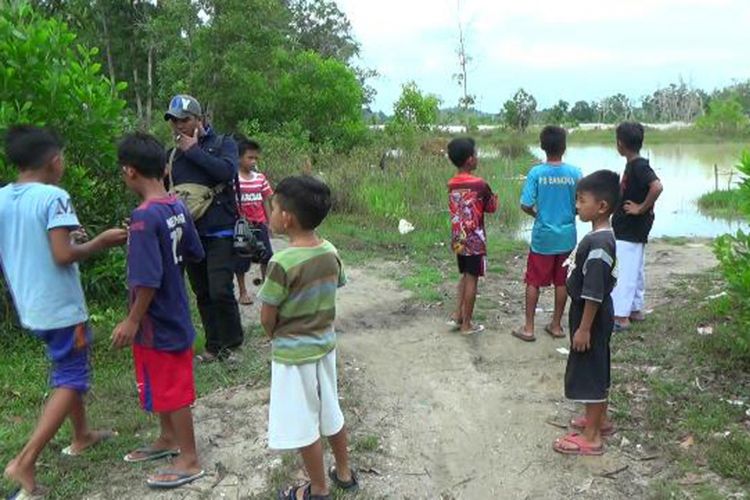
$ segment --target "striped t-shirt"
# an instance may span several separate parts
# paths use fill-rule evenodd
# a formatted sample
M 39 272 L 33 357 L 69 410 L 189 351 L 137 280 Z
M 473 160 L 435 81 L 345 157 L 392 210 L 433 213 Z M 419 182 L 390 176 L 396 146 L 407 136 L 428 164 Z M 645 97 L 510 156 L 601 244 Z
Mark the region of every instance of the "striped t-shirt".
M 336 291 L 347 282 L 336 248 L 326 240 L 316 247 L 291 247 L 274 254 L 269 263 L 265 283 L 258 293 L 259 299 L 266 304 L 278 307 L 278 320 L 273 332 L 272 349 L 272 358 L 275 362 L 294 365 L 315 362 L 323 357 L 335 348 L 336 338 L 334 328 Z

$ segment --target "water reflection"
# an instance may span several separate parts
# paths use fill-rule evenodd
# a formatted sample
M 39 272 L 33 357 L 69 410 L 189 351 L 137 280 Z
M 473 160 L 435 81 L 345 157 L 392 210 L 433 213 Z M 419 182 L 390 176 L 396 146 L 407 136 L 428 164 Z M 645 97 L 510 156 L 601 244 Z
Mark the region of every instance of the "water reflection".
M 644 148 L 642 154 L 647 157 L 664 184 L 664 191 L 656 205 L 656 220 L 651 233 L 652 237 L 671 236 L 686 236 L 713 237 L 747 227 L 747 223 L 713 218 L 703 214 L 698 210 L 697 199 L 703 194 L 715 189 L 714 165 L 718 166 L 720 173 L 719 182 L 720 188 L 725 189 L 730 179 L 729 173 L 734 171 L 733 182 L 738 180 L 734 167 L 743 148 L 748 146 L 741 144 L 673 144 L 657 145 Z M 578 146 L 572 145 L 565 156 L 565 161 L 581 168 L 584 175 L 603 168 L 610 169 L 621 173 L 624 168 L 624 160 L 617 152 L 614 146 L 594 145 Z M 528 239 L 532 222 L 530 218 L 523 230 L 524 236 Z M 589 231 L 589 226 L 579 223 L 579 237 Z M 532 153 L 541 158 L 545 155 L 538 147 L 531 147 Z

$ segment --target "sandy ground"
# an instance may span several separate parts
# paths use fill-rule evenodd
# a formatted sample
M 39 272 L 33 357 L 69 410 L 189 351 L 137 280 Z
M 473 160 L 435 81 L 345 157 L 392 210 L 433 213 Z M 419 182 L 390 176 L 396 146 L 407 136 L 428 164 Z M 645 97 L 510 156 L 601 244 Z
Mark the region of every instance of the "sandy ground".
M 377 435 L 379 450 L 354 454 L 364 489 L 359 498 L 526 499 L 588 498 L 619 499 L 644 497 L 647 485 L 666 465 L 648 455 L 650 451 L 621 447 L 614 437 L 604 458 L 563 457 L 550 450 L 553 439 L 565 431 L 555 425 L 565 424 L 577 409 L 562 398 L 562 380 L 566 356 L 556 351 L 568 341 L 554 340 L 542 332 L 547 312 L 539 312 L 536 343 L 525 344 L 508 335 L 520 323 L 523 304 L 523 257 L 512 261 L 505 276 L 489 276 L 481 286 L 481 295 L 492 304 L 485 310 L 487 331 L 470 339 L 449 331 L 445 324 L 450 305 L 417 306 L 393 280 L 400 268 L 385 263 L 349 270 L 350 284 L 339 294 L 339 358 L 342 399 L 354 440 Z M 266 449 L 268 389 L 235 386 L 200 398 L 195 413 L 199 449 L 208 473 L 205 478 L 176 492 L 153 494 L 140 485 L 113 479 L 110 487 L 90 498 L 266 498 L 274 472 L 284 468 L 281 456 Z M 716 265 L 707 243 L 697 241 L 678 247 L 659 242 L 650 244 L 647 253 L 648 300 L 656 315 L 669 302 L 660 291 L 669 286 L 676 275 L 694 273 Z M 245 321 L 257 321 L 257 308 L 244 308 Z M 551 292 L 546 292 L 540 308 L 551 308 Z M 446 283 L 445 292 L 452 298 L 452 283 Z

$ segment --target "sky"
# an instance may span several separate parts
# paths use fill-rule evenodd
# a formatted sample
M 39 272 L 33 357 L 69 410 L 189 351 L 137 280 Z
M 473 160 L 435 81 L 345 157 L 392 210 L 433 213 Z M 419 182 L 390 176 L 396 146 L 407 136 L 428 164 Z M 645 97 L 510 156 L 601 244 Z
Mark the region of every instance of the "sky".
M 370 82 L 377 92 L 372 109 L 390 113 L 404 83 L 414 80 L 422 91 L 439 95 L 445 107 L 455 106 L 462 92 L 453 77 L 458 71 L 458 20 L 462 23 L 467 41 L 467 52 L 471 59 L 468 77 L 469 93 L 476 96 L 478 110 L 496 113 L 520 86 L 533 94 L 542 108 L 554 105 L 560 98 L 572 103 L 579 100 L 597 100 L 620 92 L 635 100 L 681 78 L 690 85 L 710 91 L 750 77 L 750 0 L 457 0 L 433 0 L 336 0 L 351 22 L 355 36 L 361 45 L 361 53 L 357 64 L 377 70 L 380 76 Z

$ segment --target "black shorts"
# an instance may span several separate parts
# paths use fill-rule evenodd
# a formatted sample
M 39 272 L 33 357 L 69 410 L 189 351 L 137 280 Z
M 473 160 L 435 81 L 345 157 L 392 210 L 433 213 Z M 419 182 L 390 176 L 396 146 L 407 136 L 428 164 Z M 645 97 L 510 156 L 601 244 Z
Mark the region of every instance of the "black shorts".
M 614 324 L 614 312 L 611 297 L 608 296 L 601 305 L 594 319 L 591 330 L 591 346 L 588 351 L 582 352 L 570 351 L 565 374 L 565 395 L 567 399 L 583 403 L 607 402 L 611 379 L 610 340 Z M 570 305 L 569 320 L 571 341 L 582 319 L 585 301 L 581 300 L 573 300 Z
M 467 256 L 461 255 L 457 255 L 457 259 L 458 269 L 460 274 L 468 274 L 477 277 L 481 277 L 485 275 L 485 267 L 486 257 L 483 255 L 473 255 Z
M 271 243 L 267 225 L 265 224 L 254 223 L 254 227 L 258 230 L 256 234 L 259 240 L 264 244 L 267 251 L 263 260 L 259 263 L 261 264 L 267 265 L 273 255 L 272 245 Z M 242 257 L 235 255 L 235 263 L 234 267 L 235 273 L 241 274 L 249 271 L 252 263 L 250 258 Z

